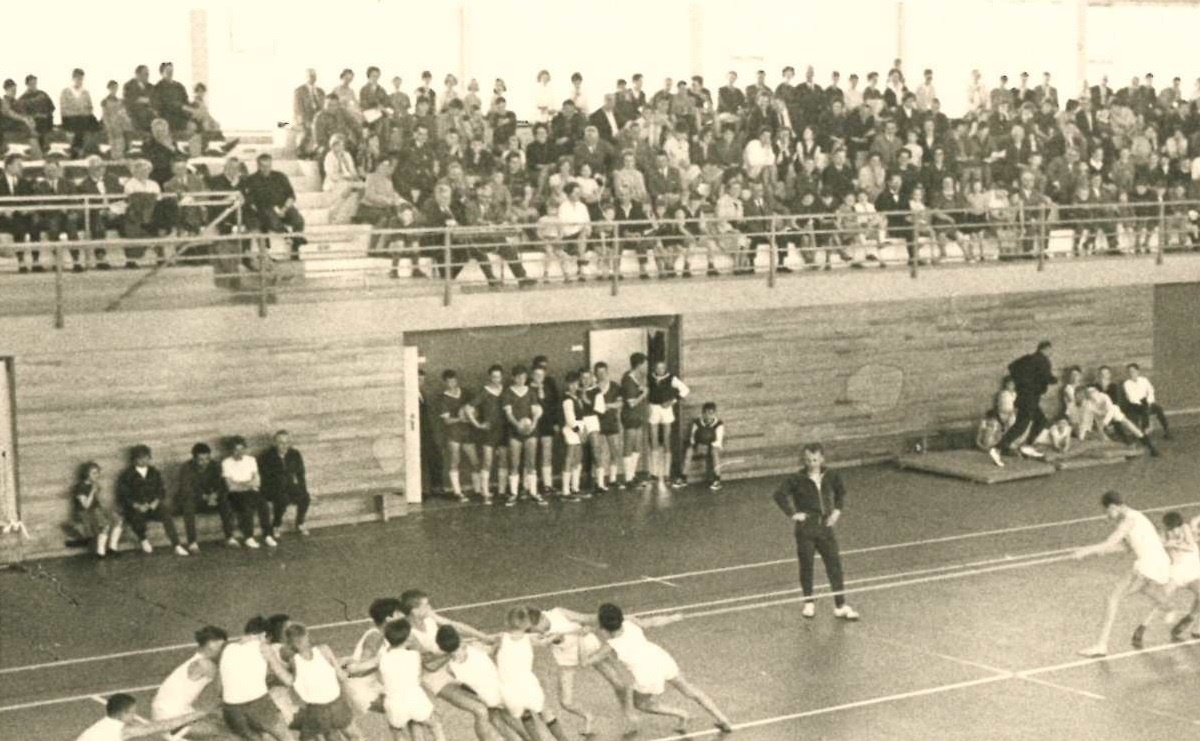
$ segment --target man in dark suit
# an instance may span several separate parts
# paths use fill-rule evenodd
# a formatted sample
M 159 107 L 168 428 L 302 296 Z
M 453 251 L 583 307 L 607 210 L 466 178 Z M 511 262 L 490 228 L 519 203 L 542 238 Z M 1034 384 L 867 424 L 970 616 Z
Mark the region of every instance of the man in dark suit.
M 260 492 L 273 506 L 273 529 L 280 533 L 284 515 L 289 505 L 296 505 L 295 530 L 302 535 L 309 534 L 304 522 L 311 500 L 307 485 L 304 459 L 300 452 L 291 446 L 288 430 L 278 430 L 274 436 L 274 445 L 258 455 L 258 466 L 260 477 Z
M 1043 72 L 1043 83 L 1035 89 L 1035 97 L 1037 105 L 1040 107 L 1041 103 L 1045 101 L 1051 102 L 1057 111 L 1059 104 L 1057 89 L 1051 85 L 1051 76 L 1049 72 Z
M 293 125 L 297 130 L 299 137 L 297 148 L 300 153 L 307 155 L 314 155 L 314 126 L 317 116 L 323 109 L 326 96 L 325 91 L 317 85 L 317 74 L 315 70 L 310 68 L 307 72 L 307 78 L 305 83 L 295 89 L 293 96 Z
M 420 226 L 424 228 L 451 230 L 466 223 L 464 215 L 453 199 L 453 190 L 448 184 L 440 183 L 433 188 L 433 196 L 422 211 Z M 449 272 L 452 276 L 457 276 L 462 267 L 454 265 L 463 261 L 456 258 L 452 250 L 448 266 L 445 254 L 445 232 L 434 231 L 426 234 L 421 238 L 423 256 L 430 258 L 435 266 L 434 274 Z M 418 270 L 414 269 L 413 277 L 425 277 Z
M 589 119 L 589 125 L 596 128 L 601 139 L 610 144 L 614 144 L 624 122 L 617 117 L 615 94 L 605 94 L 603 106 L 592 113 Z
M 746 97 L 742 90 L 736 86 L 737 78 L 737 72 L 732 71 L 728 72 L 728 85 L 721 87 L 718 91 L 717 112 L 719 121 L 722 116 L 727 117 L 722 123 L 734 121 L 731 117 L 737 117 L 746 106 Z
M 909 200 L 903 189 L 904 178 L 899 174 L 894 173 L 889 176 L 887 188 L 877 198 L 874 205 L 877 212 L 885 216 L 887 224 L 887 237 L 901 239 L 905 242 L 909 263 L 912 264 L 916 259 L 916 247 L 913 230 L 909 218 L 910 205 Z
M 295 206 L 296 194 L 287 176 L 272 170 L 272 156 L 264 153 L 257 158 L 258 171 L 246 179 L 245 188 L 247 206 L 258 229 L 264 232 L 281 232 L 289 230 L 298 234 L 304 231 L 305 221 Z M 298 261 L 300 257 L 300 248 L 307 242 L 303 236 L 290 237 L 292 259 Z
M 151 122 L 156 114 L 153 106 L 152 99 L 154 88 L 149 82 L 149 68 L 144 65 L 139 65 L 135 70 L 135 76 L 124 84 L 122 96 L 125 108 L 136 131 L 143 134 L 149 132 Z
M 683 192 L 682 177 L 678 169 L 670 166 L 668 156 L 663 152 L 659 152 L 656 156 L 656 161 L 654 169 L 646 173 L 646 182 L 647 190 L 656 207 L 661 201 L 670 204 L 677 201 Z
M 152 547 L 147 537 L 147 523 L 152 520 L 158 520 L 177 555 L 186 556 L 190 553 L 180 544 L 177 531 L 166 500 L 164 484 L 160 473 L 151 463 L 152 458 L 150 448 L 144 445 L 137 445 L 131 450 L 130 465 L 118 477 L 116 488 L 116 498 L 125 520 L 138 538 L 142 551 L 148 554 L 152 552 Z
M 1114 94 L 1112 89 L 1108 86 L 1108 78 L 1105 74 L 1099 84 L 1091 87 L 1089 92 L 1092 106 L 1095 111 L 1108 106 L 1112 99 Z
M 574 149 L 573 155 L 575 172 L 579 172 L 584 164 L 590 165 L 593 175 L 602 175 L 607 178 L 613 166 L 616 155 L 616 151 L 610 142 L 602 140 L 598 127 L 590 125 L 585 130 L 583 139 Z
M 0 198 L 19 197 L 28 197 L 36 194 L 33 182 L 23 175 L 23 163 L 21 155 L 11 154 L 4 159 L 4 173 L 0 180 Z M 12 236 L 13 240 L 18 243 L 36 241 L 38 237 L 37 232 L 36 220 L 31 212 L 16 211 L 8 213 L 0 213 L 0 230 Z M 18 273 L 27 273 L 31 270 L 24 262 L 25 252 L 19 249 L 15 254 L 18 264 Z M 31 251 L 32 268 L 34 272 L 43 272 L 44 268 L 39 263 L 39 252 Z
M 587 123 L 586 119 L 577 109 L 573 101 L 568 99 L 563 101 L 560 112 L 556 114 L 551 121 L 550 130 L 551 138 L 559 155 L 570 154 L 574 152 L 576 145 L 582 141 Z
M 189 95 L 185 86 L 174 79 L 174 67 L 172 62 L 163 62 L 159 68 L 161 79 L 153 88 L 152 103 L 159 116 L 167 121 L 172 133 L 191 133 L 195 128 L 191 118 Z
M 36 195 L 51 197 L 44 203 L 48 205 L 66 205 L 57 199 L 66 196 L 76 195 L 76 187 L 63 176 L 62 161 L 56 158 L 50 158 L 44 164 L 44 178 L 35 184 Z M 80 227 L 79 211 L 65 208 L 40 212 L 37 220 L 39 232 L 46 232 L 50 241 L 58 241 L 65 236 L 68 240 L 75 237 Z M 73 271 L 77 273 L 84 271 L 79 249 L 71 249 L 70 253 L 73 261 Z
M 771 228 L 769 218 L 773 216 L 774 210 L 767 198 L 764 183 L 756 181 L 751 184 L 751 197 L 743 204 L 743 216 L 745 220 L 742 225 L 742 231 L 748 235 L 749 244 L 747 248 L 745 267 L 733 270 L 735 274 L 752 274 L 755 269 L 755 262 L 757 250 L 760 245 L 765 245 L 770 248 L 770 234 Z M 786 241 L 778 240 L 776 271 L 782 273 L 790 273 L 791 269 L 784 265 L 787 252 Z
M 87 160 L 87 174 L 76 187 L 76 194 L 83 196 L 122 196 L 123 188 L 120 179 L 116 174 L 108 170 L 104 160 L 98 156 L 92 155 Z M 106 239 L 108 230 L 114 229 L 120 232 L 123 226 L 123 202 L 113 201 L 108 205 L 90 210 L 87 215 L 87 238 L 95 240 Z M 95 248 L 94 255 L 97 269 L 108 271 L 111 267 L 106 258 L 106 251 L 102 248 Z
M 748 105 L 754 105 L 760 94 L 771 95 L 771 90 L 766 83 L 766 73 L 762 70 L 758 70 L 756 74 L 756 82 L 748 86 L 745 91 L 745 98 Z
M 1086 141 L 1091 141 L 1096 132 L 1097 124 L 1094 112 L 1093 103 L 1088 100 L 1081 100 L 1078 111 L 1076 112 L 1074 120 L 1075 124 Z
M 1027 442 L 1020 447 L 1021 455 L 1039 460 L 1045 457 L 1031 445 L 1048 425 L 1047 419 L 1040 406 L 1041 398 L 1052 384 L 1057 383 L 1057 379 L 1053 374 L 1050 358 L 1051 342 L 1044 340 L 1039 343 L 1035 352 L 1022 356 L 1009 364 L 1008 371 L 1015 384 L 1017 394 L 1015 404 L 1017 416 L 1014 423 L 995 446 L 989 450 L 988 454 L 997 466 L 1005 466 L 1000 455 L 1019 439 Z
M 645 223 L 629 224 L 625 222 L 648 222 L 648 217 L 641 203 L 633 200 L 628 193 L 623 193 L 615 209 L 616 233 L 619 238 L 622 249 L 631 247 L 636 253 L 639 266 L 639 278 L 646 280 L 650 278 L 648 271 L 648 256 L 652 241 L 646 238 L 653 230 L 652 225 Z M 619 254 L 616 258 L 619 263 Z

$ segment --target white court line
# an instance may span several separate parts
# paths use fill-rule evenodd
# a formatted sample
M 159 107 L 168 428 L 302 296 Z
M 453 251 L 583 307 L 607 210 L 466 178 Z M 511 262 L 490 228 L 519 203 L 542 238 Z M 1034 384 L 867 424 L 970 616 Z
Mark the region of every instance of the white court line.
M 845 556 L 908 548 L 1067 526 L 1106 519 L 1101 515 L 1097 516 L 1005 528 L 890 544 L 842 550 L 841 555 Z M 558 597 L 646 584 L 649 577 L 488 600 L 439 608 L 438 612 L 451 612 Z M 176 644 L 84 657 L 44 662 L 0 669 L 0 676 L 151 654 L 192 649 L 192 643 Z M 795 557 L 731 566 L 720 567 L 658 576 L 650 580 L 675 580 L 795 563 Z M 367 624 L 369 620 L 364 618 L 311 625 L 309 630 L 322 630 Z M 1200 506 L 1200 501 L 1141 509 L 1142 513 L 1185 509 Z
M 1200 644 L 1200 639 L 1191 639 L 1184 641 L 1163 644 L 1139 650 L 1131 650 L 1109 655 L 1102 657 L 1084 658 L 1064 663 L 1017 672 L 1017 676 L 1022 679 L 1048 673 L 1053 673 L 1061 671 L 1140 656 L 1171 650 L 1178 648 Z
M 679 588 L 679 585 L 673 583 L 663 578 L 648 576 L 643 576 L 643 581 L 647 583 L 651 583 L 663 585 L 673 588 Z
M 1111 700 L 1107 697 L 1087 690 L 1034 677 L 1027 676 L 1015 678 L 1035 684 L 1059 691 L 1077 695 L 1098 701 L 1111 702 L 1117 706 L 1131 711 L 1155 716 L 1194 726 L 1200 726 L 1200 720 L 1145 706 Z

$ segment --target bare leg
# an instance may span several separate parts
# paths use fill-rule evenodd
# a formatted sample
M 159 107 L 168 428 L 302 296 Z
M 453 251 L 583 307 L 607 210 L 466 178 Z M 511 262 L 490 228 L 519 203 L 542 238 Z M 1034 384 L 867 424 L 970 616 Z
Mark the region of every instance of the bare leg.
M 451 705 L 472 715 L 474 720 L 474 728 L 477 738 L 481 741 L 504 741 L 498 730 L 491 724 L 488 708 L 474 696 L 458 685 L 448 685 L 437 696 Z M 444 741 L 444 733 L 440 741 Z M 429 727 L 433 728 L 432 721 Z
M 624 682 L 616 665 L 610 660 L 605 660 L 592 667 L 606 680 L 613 689 L 626 720 L 626 730 L 636 729 L 638 722 L 634 706 L 634 694 L 632 688 Z
M 519 741 L 529 741 L 527 736 L 521 723 L 515 718 L 504 708 L 492 708 L 490 711 L 491 721 L 509 741 L 516 739 Z
M 413 741 L 407 729 L 394 728 L 390 728 L 392 741 Z
M 423 726 L 433 737 L 434 741 L 446 741 L 446 735 L 440 717 L 435 712 L 427 723 L 418 725 Z
M 576 703 L 574 689 L 576 669 L 572 667 L 559 667 L 559 705 L 565 711 L 584 720 L 582 735 L 588 736 L 594 733 L 593 728 L 594 716 Z
M 675 730 L 681 733 L 686 733 L 690 715 L 681 709 L 661 704 L 657 696 L 635 694 L 634 704 L 637 709 L 648 714 L 659 715 L 675 718 Z
M 550 710 L 544 710 L 539 716 L 541 721 L 552 736 L 554 737 L 555 741 L 568 741 L 565 731 L 562 727 L 557 717 Z
M 729 720 L 706 693 L 686 680 L 684 676 L 681 674 L 668 683 L 673 686 L 682 694 L 698 704 L 713 717 L 719 726 L 729 727 Z
M 1104 619 L 1097 643 L 1093 646 L 1081 651 L 1082 655 L 1093 657 L 1106 656 L 1109 642 L 1117 614 L 1121 603 L 1124 598 L 1140 590 L 1142 580 L 1136 573 L 1130 573 L 1118 582 L 1108 596 Z

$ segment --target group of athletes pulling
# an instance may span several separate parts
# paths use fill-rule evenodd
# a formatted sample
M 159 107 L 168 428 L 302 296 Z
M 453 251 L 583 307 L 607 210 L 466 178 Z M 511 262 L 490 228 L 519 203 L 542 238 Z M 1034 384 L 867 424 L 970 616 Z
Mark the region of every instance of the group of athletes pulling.
M 556 667 L 560 708 L 583 720 L 582 735 L 595 734 L 595 715 L 577 700 L 574 677 L 580 668 L 594 668 L 612 688 L 622 712 L 625 734 L 637 732 L 640 712 L 674 718 L 676 731 L 687 732 L 689 712 L 663 703 L 661 697 L 670 686 L 705 709 L 722 733 L 732 733 L 730 722 L 712 700 L 684 677 L 671 654 L 646 638 L 642 630 L 678 622 L 680 614 L 632 619 L 614 604 L 602 604 L 593 616 L 561 608 L 516 607 L 507 612 L 504 631 L 493 635 L 437 614 L 424 591 L 409 590 L 397 598 L 377 598 L 368 609 L 373 624 L 359 640 L 352 655 L 340 660 L 327 645 L 315 645 L 307 628 L 283 615 L 250 618 L 241 637 L 231 641 L 222 629 L 207 626 L 196 633 L 198 652 L 174 670 L 159 688 L 152 702 L 152 722 L 136 718 L 136 701 L 128 694 L 109 697 L 107 715 L 78 737 L 78 741 L 115 741 L 171 732 L 191 740 L 234 733 L 238 738 L 286 741 L 296 738 L 329 741 L 357 741 L 363 738 L 354 717 L 366 712 L 383 713 L 395 741 L 421 738 L 421 730 L 437 741 L 445 741 L 446 732 L 431 699 L 437 698 L 472 716 L 475 736 L 482 741 L 566 741 L 566 732 L 548 703 L 533 668 L 535 646 L 549 646 Z M 220 712 L 195 710 L 202 693 L 215 681 L 221 698 Z

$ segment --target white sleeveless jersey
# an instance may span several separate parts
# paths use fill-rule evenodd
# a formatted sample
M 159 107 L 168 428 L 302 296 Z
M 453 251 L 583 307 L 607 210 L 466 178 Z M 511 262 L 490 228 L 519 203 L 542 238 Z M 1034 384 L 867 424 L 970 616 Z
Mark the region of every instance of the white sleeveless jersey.
M 400 647 L 394 647 L 384 651 L 380 657 L 379 670 L 386 696 L 399 697 L 418 692 L 423 692 L 420 682 L 421 672 L 421 657 L 418 652 Z
M 443 653 L 438 647 L 436 641 L 436 635 L 439 627 L 436 621 L 431 617 L 427 617 L 420 625 L 420 630 L 417 629 L 417 625 L 414 624 L 411 634 L 418 644 L 422 653 L 439 654 Z
M 311 659 L 306 659 L 300 654 L 295 654 L 292 659 L 295 671 L 294 691 L 307 705 L 325 705 L 336 701 L 341 693 L 338 675 L 335 669 L 322 652 L 314 647 Z
M 1135 510 L 1128 510 L 1125 516 L 1131 519 L 1133 524 L 1126 536 L 1127 543 L 1138 561 L 1146 561 L 1161 560 L 1166 557 L 1166 552 L 1155 526 L 1143 513 Z
M 173 670 L 158 689 L 152 701 L 152 719 L 157 720 L 169 719 L 194 712 L 194 703 L 212 680 L 211 676 L 196 680 L 189 677 L 189 670 L 194 663 L 206 660 L 200 654 L 196 654 Z
M 382 631 L 376 627 L 372 627 L 365 632 L 360 638 L 356 645 L 352 655 L 352 659 L 357 662 L 367 659 L 374 657 L 365 655 L 367 641 L 375 636 L 383 636 Z M 376 655 L 381 652 L 386 648 L 386 640 L 381 644 L 381 648 L 376 653 Z
M 474 691 L 489 708 L 499 707 L 501 703 L 500 676 L 496 665 L 488 654 L 476 646 L 469 645 L 465 647 L 466 657 L 462 662 L 451 660 L 448 665 L 451 675 L 459 682 Z
M 530 638 L 527 634 L 517 638 L 513 638 L 506 633 L 501 636 L 500 644 L 496 656 L 496 663 L 502 682 L 514 677 L 532 674 L 533 666 L 533 647 Z
M 236 705 L 251 702 L 268 694 L 266 679 L 268 668 L 267 662 L 262 653 L 262 644 L 258 641 L 245 642 L 237 641 L 226 645 L 222 654 L 219 666 L 219 670 L 222 687 L 222 699 L 224 703 Z
M 553 608 L 542 613 L 549 623 L 548 634 L 554 636 L 577 634 L 583 629 L 582 625 L 566 616 L 560 608 Z
M 76 741 L 123 741 L 123 730 L 126 724 L 116 719 L 105 717 L 95 723 L 78 736 Z

